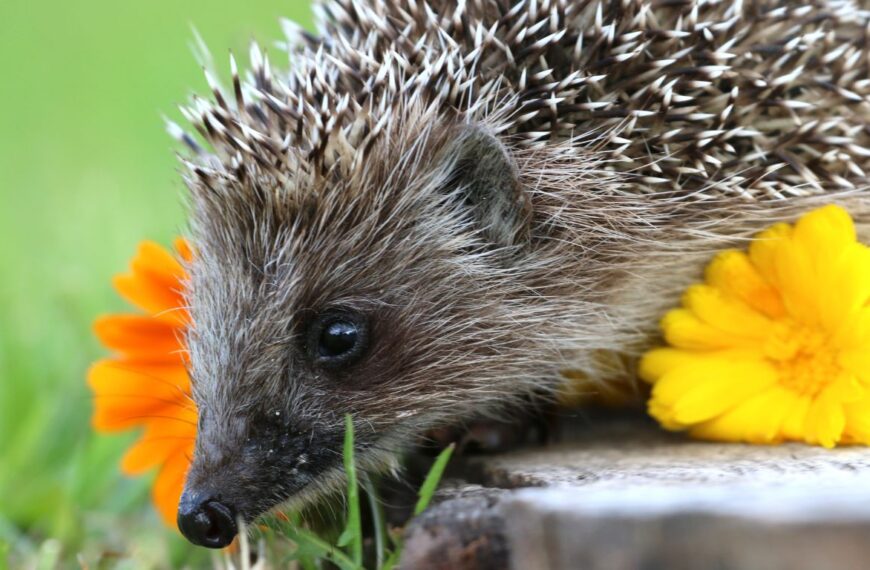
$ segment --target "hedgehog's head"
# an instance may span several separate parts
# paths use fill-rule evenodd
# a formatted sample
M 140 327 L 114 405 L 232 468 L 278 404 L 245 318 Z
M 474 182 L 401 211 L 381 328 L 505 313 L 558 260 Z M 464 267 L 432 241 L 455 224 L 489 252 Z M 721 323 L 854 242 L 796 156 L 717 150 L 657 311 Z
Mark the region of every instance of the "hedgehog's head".
M 518 300 L 529 295 L 516 278 L 516 261 L 529 250 L 529 207 L 508 148 L 486 127 L 455 124 L 448 127 L 420 126 L 405 137 L 385 136 L 368 148 L 364 162 L 315 171 L 309 162 L 266 167 L 256 162 L 210 170 L 196 166 L 190 181 L 193 195 L 195 259 L 192 264 L 189 302 L 194 324 L 189 336 L 192 383 L 200 418 L 196 447 L 179 512 L 179 528 L 193 543 L 222 547 L 235 535 L 236 517 L 249 521 L 281 503 L 307 500 L 340 482 L 344 416 L 349 413 L 355 422 L 357 456 L 364 468 L 382 468 L 401 445 L 424 430 L 492 409 L 521 392 L 515 384 L 541 373 L 529 351 L 529 326 L 535 309 Z

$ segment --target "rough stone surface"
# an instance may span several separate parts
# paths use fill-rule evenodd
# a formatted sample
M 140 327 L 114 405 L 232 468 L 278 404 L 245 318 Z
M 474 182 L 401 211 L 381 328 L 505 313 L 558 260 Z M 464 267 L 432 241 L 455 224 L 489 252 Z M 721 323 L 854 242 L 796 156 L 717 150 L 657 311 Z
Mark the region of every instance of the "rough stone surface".
M 404 553 L 400 567 L 404 570 L 430 569 L 445 570 L 461 569 L 474 570 L 501 570 L 508 567 L 509 559 L 506 541 L 505 523 L 500 506 L 500 498 L 505 492 L 497 489 L 487 489 L 473 485 L 459 485 L 447 493 L 450 498 L 429 509 L 416 519 L 406 532 Z
M 800 521 L 734 516 L 711 509 L 675 509 L 643 514 L 584 510 L 584 495 L 574 497 L 552 489 L 523 491 L 503 506 L 503 515 L 507 523 L 506 534 L 511 550 L 511 569 L 568 569 L 601 570 L 660 569 L 782 570 L 861 569 L 870 565 L 870 521 Z
M 801 445 L 755 446 L 690 441 L 679 435 L 664 433 L 647 421 L 623 419 L 569 422 L 560 444 L 492 456 L 466 457 L 454 463 L 452 476 L 460 476 L 439 492 L 440 504 L 409 526 L 404 567 L 424 570 L 428 568 L 600 569 L 761 568 L 767 569 L 870 568 L 870 449 L 857 447 L 829 450 Z
M 738 483 L 768 484 L 788 489 L 789 485 L 821 485 L 829 478 L 836 477 L 865 481 L 870 491 L 870 449 L 862 447 L 846 447 L 831 450 L 798 444 L 767 446 L 716 443 L 690 440 L 679 434 L 667 433 L 646 422 L 621 420 L 589 426 L 585 431 L 560 444 L 501 455 L 473 457 L 465 459 L 464 471 L 472 480 L 485 486 L 504 488 L 551 487 L 615 488 L 623 492 L 651 485 L 685 487 L 692 485 L 710 486 L 719 485 L 726 489 Z

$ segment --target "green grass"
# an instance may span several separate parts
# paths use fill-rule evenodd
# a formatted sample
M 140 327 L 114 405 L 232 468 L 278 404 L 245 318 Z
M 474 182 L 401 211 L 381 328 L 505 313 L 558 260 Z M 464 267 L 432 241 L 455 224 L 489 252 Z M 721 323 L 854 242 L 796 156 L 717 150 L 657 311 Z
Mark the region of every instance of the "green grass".
M 74 566 L 78 554 L 94 569 L 100 560 L 135 559 L 133 567 L 174 566 L 201 560 L 178 536 L 164 528 L 148 504 L 149 480 L 122 478 L 116 465 L 132 435 L 95 436 L 88 425 L 92 404 L 83 380 L 88 364 L 103 353 L 91 335 L 90 324 L 96 315 L 125 308 L 110 287 L 110 276 L 124 269 L 138 241 L 147 238 L 167 243 L 184 227 L 183 191 L 174 154 L 175 145 L 163 131 L 161 113 L 180 121 L 176 106 L 193 91 L 205 92 L 205 81 L 190 48 L 195 25 L 225 71 L 228 47 L 245 60 L 249 39 L 255 36 L 268 45 L 280 36 L 278 18 L 285 15 L 306 23 L 310 14 L 305 2 L 185 0 L 49 2 L 0 1 L 0 66 L 4 78 L 0 96 L 0 340 L 0 553 L 8 551 L 9 568 L 21 568 L 21 559 L 48 561 L 56 555 L 64 567 Z M 284 59 L 273 49 L 275 60 Z
M 372 549 L 368 557 L 375 562 L 367 566 L 376 570 L 392 570 L 398 561 L 402 547 L 401 538 L 387 528 L 375 487 L 368 478 L 361 479 L 358 474 L 354 454 L 354 430 L 351 417 L 347 415 L 343 454 L 343 462 L 347 479 L 347 488 L 345 500 L 344 530 L 333 543 L 326 537 L 307 529 L 298 518 L 265 534 L 271 545 L 275 545 L 275 538 L 293 541 L 294 547 L 286 560 L 297 561 L 302 568 L 310 570 L 322 568 L 325 560 L 343 570 L 364 570 L 364 545 L 366 537 L 363 529 L 360 499 L 360 486 L 364 487 L 370 500 L 369 505 L 373 531 Z M 429 471 L 418 493 L 418 499 L 414 511 L 415 516 L 422 513 L 430 503 L 455 448 L 451 444 L 439 454 Z M 271 546 L 266 552 L 281 551 L 280 547 Z M 390 536 L 390 544 L 386 543 Z
M 348 483 L 346 496 L 347 508 L 347 521 L 344 531 L 339 539 L 338 546 L 347 547 L 354 566 L 358 567 L 362 565 L 363 551 L 363 538 L 359 494 L 359 487 L 354 455 L 354 428 L 352 418 L 348 415 L 345 422 L 346 426 L 345 437 L 343 448 L 343 460 Z

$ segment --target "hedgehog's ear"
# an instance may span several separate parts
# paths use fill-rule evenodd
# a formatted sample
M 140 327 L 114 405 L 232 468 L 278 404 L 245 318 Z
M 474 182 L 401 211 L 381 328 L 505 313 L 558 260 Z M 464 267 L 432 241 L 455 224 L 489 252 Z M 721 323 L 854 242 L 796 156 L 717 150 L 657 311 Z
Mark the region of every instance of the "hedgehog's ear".
M 446 191 L 455 192 L 460 196 L 465 206 L 471 209 L 485 236 L 496 246 L 518 246 L 528 239 L 529 209 L 528 201 L 519 183 L 516 167 L 511 159 L 508 149 L 495 135 L 481 126 L 468 125 L 462 127 L 448 148 L 449 177 Z

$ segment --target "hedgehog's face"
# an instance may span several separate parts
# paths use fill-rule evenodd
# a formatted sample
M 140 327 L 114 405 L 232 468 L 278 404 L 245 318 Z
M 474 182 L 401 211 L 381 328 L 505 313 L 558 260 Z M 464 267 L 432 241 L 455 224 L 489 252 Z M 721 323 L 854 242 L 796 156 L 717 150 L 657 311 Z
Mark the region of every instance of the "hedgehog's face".
M 315 496 L 340 481 L 344 417 L 349 413 L 355 422 L 357 455 L 364 469 L 383 467 L 394 452 L 423 430 L 460 419 L 505 398 L 497 386 L 529 372 L 515 367 L 509 352 L 527 341 L 512 295 L 518 295 L 510 259 L 522 254 L 528 219 L 513 167 L 502 144 L 483 130 L 465 127 L 409 147 L 397 157 L 379 156 L 380 165 L 347 182 L 339 180 L 291 200 L 250 178 L 231 189 L 196 189 L 196 258 L 192 266 L 190 305 L 195 325 L 189 337 L 193 392 L 201 415 L 195 453 L 179 512 L 179 528 L 195 544 L 222 547 L 236 534 L 236 516 L 249 521 L 281 503 Z

